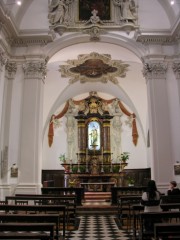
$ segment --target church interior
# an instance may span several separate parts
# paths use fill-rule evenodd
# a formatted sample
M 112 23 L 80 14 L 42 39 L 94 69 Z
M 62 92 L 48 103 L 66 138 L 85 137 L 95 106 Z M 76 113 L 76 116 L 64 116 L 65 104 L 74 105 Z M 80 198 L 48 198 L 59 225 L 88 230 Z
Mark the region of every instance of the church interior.
M 105 208 L 117 204 L 118 190 L 127 189 L 143 190 L 150 179 L 155 180 L 158 189 L 162 194 L 166 194 L 170 181 L 175 181 L 180 188 L 180 36 L 180 0 L 20 0 L 0 0 L 0 7 L 0 163 L 0 201 L 4 201 L 7 196 L 28 195 L 39 195 L 48 188 L 63 189 L 63 194 L 68 189 L 83 189 L 79 204 L 83 206 L 83 197 L 99 195 L 102 199 L 108 198 L 107 202 L 100 200 L 101 207 L 105 202 Z M 97 216 L 92 210 L 91 214 L 80 215 L 83 233 L 76 231 L 67 233 L 66 239 L 132 239 L 132 232 L 117 227 L 110 214 Z M 94 221 L 98 221 L 101 230 L 99 238 L 95 235 L 86 235 L 85 228 L 87 222 L 96 228 Z M 111 233 L 107 229 L 103 232 L 103 221 L 111 226 Z

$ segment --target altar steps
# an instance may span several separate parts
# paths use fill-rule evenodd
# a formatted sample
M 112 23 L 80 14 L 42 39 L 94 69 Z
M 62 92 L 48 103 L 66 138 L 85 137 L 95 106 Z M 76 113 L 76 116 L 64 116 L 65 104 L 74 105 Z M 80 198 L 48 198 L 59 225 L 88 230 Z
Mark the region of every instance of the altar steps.
M 85 195 L 84 199 L 82 202 L 82 206 L 78 206 L 77 209 L 77 213 L 81 215 L 84 214 L 113 214 L 111 215 L 117 214 L 117 206 L 112 206 L 111 203 L 111 193 L 109 192 L 86 192 Z
M 85 192 L 84 200 L 85 202 L 90 200 L 93 201 L 93 200 L 96 201 L 101 201 L 99 200 L 107 201 L 111 201 L 111 192 Z

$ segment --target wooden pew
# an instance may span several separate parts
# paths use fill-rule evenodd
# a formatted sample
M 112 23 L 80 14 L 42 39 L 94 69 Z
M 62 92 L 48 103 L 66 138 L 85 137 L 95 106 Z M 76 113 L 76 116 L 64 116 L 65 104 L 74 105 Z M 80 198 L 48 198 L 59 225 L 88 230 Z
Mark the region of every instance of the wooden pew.
M 180 208 L 180 203 L 164 203 L 160 204 L 160 205 L 163 211 L 168 211 L 174 209 L 179 210 Z
M 147 238 L 154 237 L 154 230 L 150 231 L 146 231 L 144 227 L 144 222 L 145 220 L 154 219 L 159 220 L 157 219 L 168 222 L 172 222 L 172 220 L 177 221 L 177 220 L 180 221 L 180 212 L 174 212 L 168 211 L 166 212 L 144 212 L 139 214 L 140 216 L 140 222 L 139 239 L 142 240 L 143 240 Z
M 50 194 L 63 195 L 70 194 L 74 193 L 76 195 L 77 205 L 80 206 L 82 205 L 82 199 L 84 199 L 84 188 L 82 187 L 42 187 L 41 189 L 41 193 L 44 194 Z
M 136 234 L 137 236 L 137 232 L 139 228 L 140 219 L 139 218 L 141 212 L 144 212 L 144 206 L 143 206 L 140 204 L 134 204 L 133 206 L 132 204 L 133 219 L 133 239 L 136 239 L 137 238 Z
M 19 213 L 17 212 L 24 213 L 43 213 L 41 212 L 48 213 L 58 213 L 61 218 L 61 214 L 62 215 L 63 229 L 63 236 L 65 236 L 65 224 L 66 210 L 66 206 L 64 205 L 20 205 L 7 204 L 3 205 L 0 205 L 0 211 L 4 211 L 5 213 L 12 212 Z
M 66 221 L 68 225 L 71 221 L 74 225 L 76 221 L 76 206 L 77 208 L 76 201 L 76 196 L 71 194 L 72 195 L 64 195 L 60 196 L 54 195 L 44 195 L 40 194 L 36 195 L 32 194 L 23 195 L 21 194 L 17 194 L 19 195 L 11 196 L 7 196 L 5 197 L 5 201 L 8 203 L 15 203 L 18 201 L 25 201 L 32 202 L 35 204 L 47 205 L 52 204 L 59 205 L 57 204 L 64 205 L 65 203 L 66 207 Z
M 56 227 L 55 226 L 56 236 L 55 236 L 58 240 L 60 236 L 59 231 L 59 223 L 60 225 L 59 217 L 60 219 L 59 214 L 44 214 L 40 213 L 32 214 L 23 214 L 17 213 L 19 214 L 7 214 L 9 213 L 3 214 L 1 212 L 0 217 L 0 223 L 7 222 L 16 222 L 23 223 L 21 222 L 36 223 L 54 223 Z
M 36 239 L 49 240 L 49 239 L 53 240 L 54 238 L 54 223 L 11 223 L 7 222 L 9 223 L 0 223 L 0 239 Z M 49 235 L 48 233 L 49 231 Z
M 147 187 L 142 186 L 136 187 L 137 186 L 134 186 L 130 187 L 111 187 L 111 191 L 112 205 L 117 205 L 118 201 L 118 198 L 122 196 L 137 196 L 142 195 L 142 194 L 146 189 Z
M 180 203 L 180 195 L 165 195 L 161 197 L 161 203 L 166 203 L 164 204 L 169 203 Z
M 120 196 L 118 199 L 118 217 L 120 221 L 121 226 L 123 226 L 123 221 L 126 220 L 127 222 L 127 228 L 131 227 L 131 220 L 133 217 L 133 210 L 132 206 L 135 204 L 139 204 L 141 199 L 141 196 Z
M 163 237 L 163 240 L 171 238 L 169 239 L 180 239 L 180 223 L 156 223 L 154 226 L 154 239 L 157 240 L 161 238 L 162 239 Z

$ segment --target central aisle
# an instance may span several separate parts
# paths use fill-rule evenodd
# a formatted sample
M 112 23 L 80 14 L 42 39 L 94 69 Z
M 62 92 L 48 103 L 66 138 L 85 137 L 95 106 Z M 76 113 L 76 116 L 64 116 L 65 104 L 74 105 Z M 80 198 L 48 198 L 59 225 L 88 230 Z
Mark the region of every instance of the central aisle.
M 67 231 L 66 234 L 66 240 L 113 240 L 117 239 L 122 240 L 127 240 L 132 239 L 132 233 L 119 229 L 115 221 L 116 216 L 108 215 L 100 215 L 102 214 L 94 215 L 88 215 L 88 214 L 83 216 L 79 216 L 80 220 L 80 224 L 78 230 L 74 231 Z

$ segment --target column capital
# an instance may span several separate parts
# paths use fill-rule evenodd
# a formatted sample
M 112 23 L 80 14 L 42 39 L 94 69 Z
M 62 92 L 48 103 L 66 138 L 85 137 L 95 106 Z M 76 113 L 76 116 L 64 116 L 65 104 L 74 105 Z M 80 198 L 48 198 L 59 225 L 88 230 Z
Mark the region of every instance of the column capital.
M 14 78 L 17 70 L 17 64 L 18 63 L 14 62 L 7 61 L 6 66 L 5 64 L 6 73 L 8 78 Z
M 180 61 L 174 61 L 172 64 L 172 68 L 175 74 L 177 79 L 180 79 Z
M 23 68 L 25 75 L 26 78 L 30 79 L 35 78 L 44 79 L 46 75 L 47 70 L 46 67 L 46 61 L 44 60 L 42 61 L 31 61 L 31 62 L 29 61 L 24 64 L 23 63 Z
M 162 79 L 166 77 L 167 67 L 168 69 L 168 64 L 162 61 L 156 62 L 158 61 L 154 62 L 148 61 L 149 62 L 145 62 L 143 67 L 143 71 L 142 71 L 145 78 L 146 76 L 146 79 Z
M 0 68 L 4 66 L 5 65 L 7 61 L 7 57 L 4 51 L 0 48 Z

